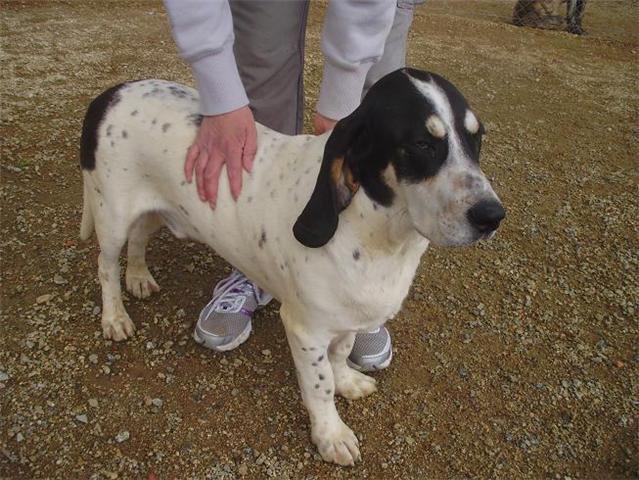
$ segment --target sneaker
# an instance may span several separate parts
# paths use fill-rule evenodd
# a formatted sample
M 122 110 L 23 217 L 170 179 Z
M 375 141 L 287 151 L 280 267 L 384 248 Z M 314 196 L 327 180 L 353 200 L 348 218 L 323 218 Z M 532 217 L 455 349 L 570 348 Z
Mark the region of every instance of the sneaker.
M 347 360 L 348 365 L 359 371 L 366 372 L 381 370 L 389 366 L 392 359 L 392 348 L 391 337 L 384 325 L 372 331 L 359 333 L 356 335 L 354 344 L 350 355 Z
M 219 282 L 214 289 L 212 299 L 200 313 L 193 335 L 194 340 L 199 344 L 216 351 L 226 351 L 234 349 L 247 340 L 252 329 L 251 318 L 254 312 L 260 307 L 269 303 L 273 297 L 259 288 L 237 270 L 234 270 L 229 277 Z

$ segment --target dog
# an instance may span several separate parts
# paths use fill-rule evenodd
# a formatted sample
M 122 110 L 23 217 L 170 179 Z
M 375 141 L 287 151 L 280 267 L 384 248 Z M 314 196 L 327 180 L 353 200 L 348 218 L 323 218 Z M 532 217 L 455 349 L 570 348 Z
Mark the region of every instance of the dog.
M 134 334 L 134 326 L 122 303 L 118 257 L 127 239 L 126 288 L 140 299 L 159 289 L 145 262 L 145 248 L 152 233 L 165 224 L 178 238 L 190 238 L 206 244 L 281 302 L 280 312 L 297 371 L 302 398 L 310 416 L 311 438 L 324 460 L 350 466 L 361 458 L 357 437 L 341 419 L 334 403 L 334 394 L 353 400 L 376 392 L 376 380 L 346 365 L 357 331 L 369 331 L 392 319 L 399 311 L 427 245 L 462 246 L 493 236 L 506 212 L 478 164 L 484 127 L 461 93 L 450 82 L 435 74 L 405 67 L 382 78 L 371 88 L 358 108 L 326 134 L 287 136 L 257 124 L 258 146 L 252 173 L 245 173 L 242 194 L 233 202 L 227 180 L 220 183 L 216 210 L 199 200 L 195 185 L 184 180 L 183 161 L 201 120 L 196 90 L 163 80 L 145 80 L 121 84 L 102 93 L 90 104 L 83 125 L 80 150 L 84 195 L 80 237 L 86 241 L 95 229 L 99 244 L 98 273 L 102 291 L 102 327 L 105 338 L 120 341 Z

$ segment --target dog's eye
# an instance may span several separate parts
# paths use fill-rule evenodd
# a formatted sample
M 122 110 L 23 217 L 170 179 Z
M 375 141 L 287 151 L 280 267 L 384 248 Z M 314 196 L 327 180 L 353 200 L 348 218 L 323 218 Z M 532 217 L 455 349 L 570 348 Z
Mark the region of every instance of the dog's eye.
M 415 144 L 419 149 L 424 150 L 433 150 L 434 148 L 430 143 L 425 140 L 419 140 L 421 141 L 417 141 Z

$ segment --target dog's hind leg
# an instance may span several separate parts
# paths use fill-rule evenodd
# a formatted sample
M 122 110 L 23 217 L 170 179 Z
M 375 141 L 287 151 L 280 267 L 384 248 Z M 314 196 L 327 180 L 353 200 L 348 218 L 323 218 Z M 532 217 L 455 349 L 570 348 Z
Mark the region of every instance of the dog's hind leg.
M 98 274 L 102 291 L 102 322 L 103 334 L 105 338 L 120 341 L 125 339 L 134 333 L 135 328 L 124 307 L 121 296 L 119 254 L 126 240 L 126 229 L 118 225 L 109 224 L 102 219 L 96 222 L 96 231 L 100 247 L 100 253 L 98 259 Z
M 348 366 L 346 360 L 352 349 L 355 338 L 355 333 L 348 333 L 338 337 L 331 342 L 328 351 L 329 360 L 333 371 L 336 393 L 347 399 L 355 399 L 362 398 L 376 392 L 376 379 L 359 372 Z
M 138 298 L 146 298 L 153 292 L 159 291 L 159 287 L 149 270 L 145 258 L 146 247 L 150 238 L 163 224 L 158 215 L 154 213 L 142 215 L 130 228 L 127 252 L 127 267 L 125 277 L 127 290 L 133 295 Z

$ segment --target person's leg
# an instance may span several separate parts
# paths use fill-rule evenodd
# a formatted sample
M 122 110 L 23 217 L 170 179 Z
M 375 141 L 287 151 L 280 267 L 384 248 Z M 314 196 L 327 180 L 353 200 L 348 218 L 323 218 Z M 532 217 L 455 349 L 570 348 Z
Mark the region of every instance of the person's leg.
M 303 119 L 303 72 L 304 38 L 308 8 L 308 2 L 302 1 L 230 0 L 235 36 L 234 51 L 240 74 L 250 102 L 250 106 L 257 122 L 283 133 L 292 135 L 301 132 Z M 198 343 L 218 351 L 226 351 L 236 348 L 248 338 L 252 328 L 251 318 L 256 309 L 268 303 L 272 297 L 255 285 L 240 272 L 235 269 L 231 275 L 217 284 L 213 293 L 213 297 L 200 314 L 193 336 Z
M 405 66 L 406 62 L 406 46 L 408 34 L 413 18 L 414 6 L 422 2 L 418 0 L 399 0 L 392 28 L 386 41 L 383 56 L 369 71 L 366 78 L 362 95 L 362 99 L 370 87 L 385 75 Z M 392 359 L 392 344 L 390 334 L 384 325 L 377 329 L 370 332 L 356 334 L 352 350 L 348 358 L 348 362 L 351 367 L 361 371 L 372 371 L 384 369 L 389 365 Z
M 293 135 L 302 131 L 304 97 L 303 86 L 304 40 L 308 10 L 308 1 L 300 1 L 231 0 L 230 4 L 233 17 L 235 38 L 234 51 L 240 74 L 250 102 L 256 121 L 282 133 Z

